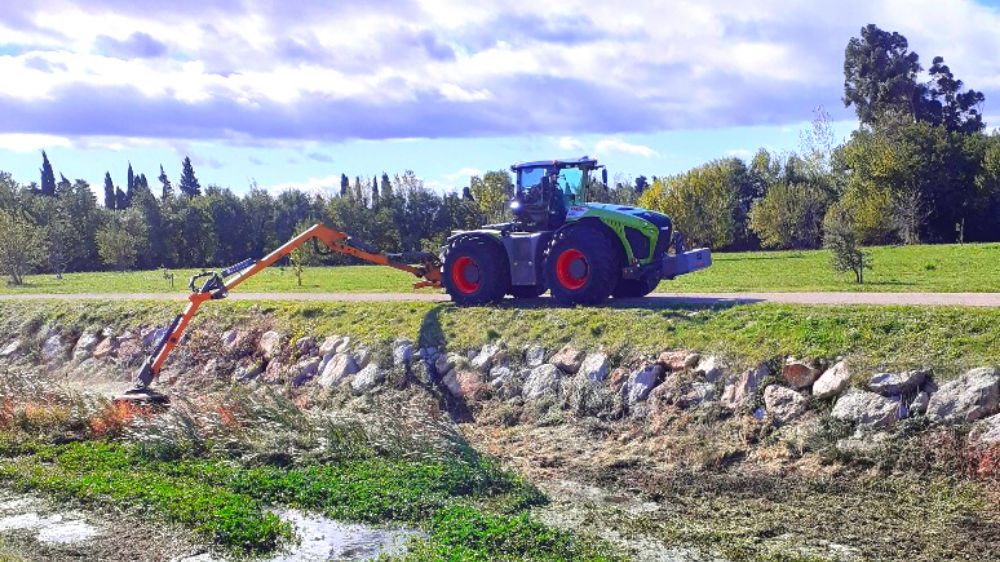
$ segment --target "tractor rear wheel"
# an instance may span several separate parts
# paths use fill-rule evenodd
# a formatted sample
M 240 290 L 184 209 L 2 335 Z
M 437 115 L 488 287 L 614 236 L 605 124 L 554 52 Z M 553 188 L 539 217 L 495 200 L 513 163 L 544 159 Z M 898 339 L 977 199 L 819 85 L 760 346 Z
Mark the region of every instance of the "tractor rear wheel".
M 510 294 L 516 298 L 527 299 L 536 298 L 543 294 L 548 289 L 543 285 L 516 285 L 511 287 Z
M 617 298 L 637 298 L 646 296 L 650 293 L 658 286 L 660 279 L 654 275 L 647 275 L 637 279 L 621 279 L 613 292 L 613 296 Z
M 564 305 L 585 304 L 596 304 L 606 300 L 619 281 L 621 270 L 618 250 L 608 236 L 597 227 L 585 224 L 560 230 L 554 235 L 546 254 L 545 269 L 545 277 L 554 299 Z
M 480 305 L 500 302 L 510 287 L 509 268 L 505 251 L 496 242 L 478 237 L 465 237 L 448 246 L 444 260 L 443 283 L 446 291 L 457 305 Z

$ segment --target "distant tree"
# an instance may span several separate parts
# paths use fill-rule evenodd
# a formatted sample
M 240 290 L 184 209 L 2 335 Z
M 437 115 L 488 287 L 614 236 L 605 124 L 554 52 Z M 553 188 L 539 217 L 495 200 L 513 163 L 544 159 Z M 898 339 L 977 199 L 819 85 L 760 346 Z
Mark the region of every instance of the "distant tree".
M 831 251 L 832 267 L 839 272 L 854 272 L 856 282 L 861 285 L 864 280 L 864 270 L 870 267 L 870 258 L 861 248 L 860 237 L 854 227 L 849 211 L 835 204 L 830 210 L 824 220 L 823 227 L 823 233 L 824 247 Z
M 985 100 L 985 95 L 972 89 L 962 92 L 963 82 L 955 78 L 949 67 L 944 62 L 943 57 L 936 56 L 928 72 L 931 79 L 929 84 L 924 88 L 925 96 L 917 117 L 934 125 L 943 125 L 950 131 L 964 133 L 974 133 L 982 130 L 984 125 L 979 107 Z
M 41 194 L 50 197 L 55 195 L 56 184 L 53 169 L 45 151 L 42 151 L 43 161 L 40 173 Z
M 66 178 L 64 174 L 60 174 L 60 179 L 56 186 L 56 190 L 55 192 L 57 196 L 61 196 L 71 192 L 73 187 L 71 182 Z
M 635 190 L 638 195 L 642 195 L 649 186 L 648 179 L 643 175 L 639 175 L 635 180 Z
M 341 176 L 340 191 L 340 197 L 347 197 L 349 194 L 349 190 L 350 186 L 348 177 L 343 172 Z
M 873 124 L 879 115 L 888 110 L 915 115 L 921 93 L 916 81 L 917 76 L 921 69 L 918 54 L 910 51 L 907 39 L 897 32 L 887 32 L 872 23 L 862 28 L 860 36 L 851 38 L 845 50 L 844 71 L 844 107 L 853 106 L 861 123 L 867 125 Z
M 160 173 L 158 179 L 161 184 L 161 199 L 167 199 L 173 196 L 173 189 L 172 185 L 161 164 L 160 167 Z
M 749 216 L 751 228 L 758 237 L 765 248 L 791 248 L 798 249 L 818 247 L 821 242 L 822 223 L 828 203 L 824 193 L 813 185 L 780 183 L 770 188 L 765 197 L 754 202 Z
M 74 257 L 75 250 L 77 250 L 80 233 L 71 221 L 71 217 L 60 214 L 53 218 L 45 229 L 47 241 L 47 259 L 50 270 L 61 280 Z
M 115 200 L 116 198 L 115 208 L 120 211 L 129 208 L 129 203 L 127 194 L 120 189 L 116 187 L 115 192 Z
M 104 205 L 106 209 L 115 210 L 117 205 L 116 204 L 117 200 L 114 185 L 109 172 L 106 172 L 104 180 Z
M 377 207 L 379 202 L 379 187 L 378 180 L 377 176 L 373 176 L 371 185 L 372 207 L 373 208 Z
M 130 162 L 128 162 L 127 177 L 126 198 L 130 206 L 135 194 L 135 188 L 136 178 L 132 167 Z
M 4 210 L 0 210 L 0 272 L 9 277 L 9 284 L 17 286 L 23 284 L 24 277 L 35 266 L 44 260 L 46 249 L 46 235 L 45 230 L 18 213 Z
M 201 195 L 201 187 L 194 170 L 190 158 L 186 156 L 183 161 L 182 166 L 182 171 L 179 184 L 180 192 L 190 198 L 196 197 Z
M 465 186 L 462 190 L 462 199 L 466 201 L 474 201 L 474 198 L 470 186 Z
M 389 177 L 387 173 L 383 172 L 381 177 L 380 190 L 380 198 L 384 200 L 391 200 L 393 196 L 392 186 Z
M 475 176 L 470 179 L 470 188 L 473 198 L 479 206 L 487 222 L 492 224 L 501 222 L 509 218 L 509 208 L 508 203 L 513 196 L 513 184 L 509 174 L 506 170 L 498 170 L 485 173 L 482 178 Z
M 113 266 L 121 272 L 135 265 L 138 254 L 138 244 L 135 235 L 127 228 L 124 213 L 114 215 L 97 233 L 97 241 L 99 254 L 104 263 Z

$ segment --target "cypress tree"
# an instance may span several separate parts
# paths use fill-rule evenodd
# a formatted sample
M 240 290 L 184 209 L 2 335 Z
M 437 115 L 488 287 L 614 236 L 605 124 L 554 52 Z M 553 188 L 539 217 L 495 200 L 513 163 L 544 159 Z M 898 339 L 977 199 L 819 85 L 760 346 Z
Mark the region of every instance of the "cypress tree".
M 128 164 L 127 177 L 126 198 L 130 205 L 135 195 L 135 182 L 136 180 L 134 172 L 130 162 Z
M 162 187 L 161 194 L 161 199 L 167 199 L 173 196 L 173 189 L 171 183 L 164 170 L 162 164 L 160 166 L 160 174 L 158 178 L 160 182 Z
M 341 179 L 340 194 L 341 197 L 345 197 L 348 195 L 349 185 L 349 180 L 346 174 L 342 173 Z
M 109 172 L 106 172 L 104 180 L 104 205 L 106 209 L 112 210 L 116 210 L 116 198 L 115 189 Z
M 377 207 L 379 202 L 379 187 L 378 180 L 377 176 L 373 176 L 372 183 L 371 188 L 372 186 L 372 208 Z
M 381 185 L 380 194 L 383 199 L 387 200 L 392 198 L 392 190 L 391 183 L 389 177 L 387 173 L 383 172 L 381 179 Z
M 124 210 L 128 208 L 128 203 L 127 194 L 123 192 L 120 188 L 115 188 L 116 208 L 118 210 Z
M 183 167 L 179 185 L 180 191 L 189 197 L 201 196 L 201 189 L 200 184 L 197 179 L 190 158 L 186 156 L 183 162 Z
M 56 184 L 53 169 L 48 159 L 45 151 L 42 151 L 43 161 L 41 171 L 41 194 L 48 196 L 54 196 Z

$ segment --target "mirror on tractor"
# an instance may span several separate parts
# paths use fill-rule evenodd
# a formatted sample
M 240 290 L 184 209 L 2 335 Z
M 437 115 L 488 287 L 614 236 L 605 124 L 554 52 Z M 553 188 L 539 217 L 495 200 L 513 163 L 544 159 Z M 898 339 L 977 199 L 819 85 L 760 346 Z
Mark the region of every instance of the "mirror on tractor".
M 605 186 L 608 186 L 608 172 L 606 168 L 602 168 L 602 181 Z

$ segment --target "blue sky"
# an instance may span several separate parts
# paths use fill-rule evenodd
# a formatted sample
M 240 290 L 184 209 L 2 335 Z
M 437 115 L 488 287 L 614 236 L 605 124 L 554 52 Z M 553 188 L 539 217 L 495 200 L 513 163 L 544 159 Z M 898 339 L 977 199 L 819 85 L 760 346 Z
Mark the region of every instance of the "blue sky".
M 434 189 L 461 188 L 472 174 L 505 167 L 515 161 L 590 154 L 607 163 L 612 173 L 658 175 L 675 173 L 716 157 L 750 155 L 757 147 L 794 151 L 817 105 L 831 113 L 839 140 L 855 127 L 852 113 L 841 104 L 843 45 L 867 22 L 904 33 L 925 63 L 940 54 L 967 85 L 985 92 L 987 123 L 1000 124 L 1000 111 L 990 105 L 1000 92 L 1000 9 L 994 0 L 843 0 L 826 4 L 791 0 L 692 0 L 613 2 L 503 0 L 485 3 L 442 0 L 297 1 L 292 3 L 246 0 L 91 0 L 87 2 L 25 0 L 0 6 L 0 166 L 22 182 L 37 180 L 41 149 L 46 149 L 57 171 L 98 185 L 106 169 L 122 184 L 128 162 L 152 179 L 162 164 L 175 180 L 184 154 L 191 156 L 202 184 L 215 183 L 243 192 L 253 182 L 276 191 L 293 186 L 316 190 L 335 187 L 341 173 L 364 176 L 412 169 Z

